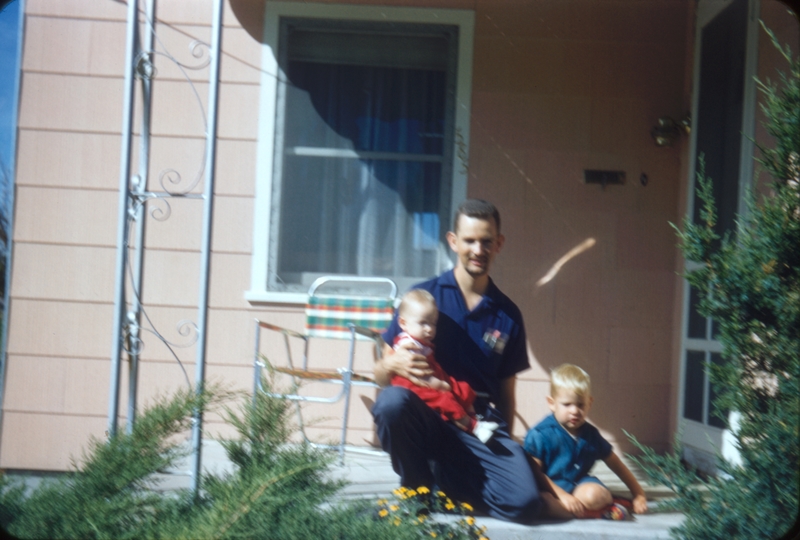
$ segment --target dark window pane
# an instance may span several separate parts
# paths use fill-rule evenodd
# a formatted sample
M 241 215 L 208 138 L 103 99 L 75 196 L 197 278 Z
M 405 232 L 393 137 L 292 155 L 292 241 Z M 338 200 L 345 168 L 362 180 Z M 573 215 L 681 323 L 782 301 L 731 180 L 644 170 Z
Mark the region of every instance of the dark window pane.
M 734 231 L 734 221 L 739 199 L 739 166 L 741 141 L 747 18 L 748 0 L 735 0 L 702 30 L 697 128 L 697 156 L 704 155 L 706 176 L 711 179 L 717 215 L 716 232 Z M 693 219 L 696 223 L 700 221 L 700 203 L 695 199 Z
M 719 392 L 715 390 L 715 385 L 711 383 L 710 387 L 709 410 L 709 415 L 708 424 L 715 427 L 721 428 L 725 428 L 728 414 L 727 410 L 720 411 L 719 415 L 715 413 L 716 409 L 715 404 Z M 719 353 L 711 353 L 711 363 L 715 365 L 720 365 L 723 363 L 723 359 Z
M 686 365 L 684 385 L 684 418 L 703 423 L 704 380 L 704 369 L 705 353 L 701 351 L 686 351 Z
M 690 287 L 690 301 L 687 334 L 689 338 L 702 339 L 706 339 L 707 337 L 706 332 L 707 320 L 697 312 L 697 307 L 701 299 L 699 291 L 694 287 Z
M 718 322 L 712 319 L 712 339 L 717 340 L 719 339 L 720 333 L 720 326 Z

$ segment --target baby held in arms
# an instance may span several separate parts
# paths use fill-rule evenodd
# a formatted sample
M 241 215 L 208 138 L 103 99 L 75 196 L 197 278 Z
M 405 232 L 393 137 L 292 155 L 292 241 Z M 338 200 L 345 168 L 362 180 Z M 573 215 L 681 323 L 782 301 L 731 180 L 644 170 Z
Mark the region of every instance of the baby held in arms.
M 466 382 L 456 380 L 448 375 L 435 360 L 432 341 L 436 334 L 438 310 L 435 300 L 429 292 L 419 289 L 413 289 L 404 296 L 398 309 L 398 323 L 402 331 L 394 340 L 394 347 L 402 346 L 425 356 L 432 373 L 423 380 L 425 386 L 415 384 L 406 378 L 396 375 L 392 379 L 392 385 L 408 388 L 416 394 L 430 407 L 441 415 L 444 420 L 452 422 L 461 429 L 474 435 L 483 442 L 487 442 L 498 427 L 498 423 L 479 420 L 473 406 L 477 394 Z

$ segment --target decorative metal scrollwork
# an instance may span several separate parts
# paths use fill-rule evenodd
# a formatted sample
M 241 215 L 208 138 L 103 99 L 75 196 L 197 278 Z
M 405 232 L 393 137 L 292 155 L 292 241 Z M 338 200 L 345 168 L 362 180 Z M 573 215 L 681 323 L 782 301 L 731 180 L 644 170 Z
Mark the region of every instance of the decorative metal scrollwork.
M 144 79 L 150 80 L 154 79 L 157 74 L 157 70 L 152 59 L 152 52 L 142 51 L 136 57 L 134 61 L 134 73 L 136 78 L 146 80 Z
M 183 179 L 182 175 L 176 169 L 170 168 L 162 170 L 159 174 L 159 183 L 161 187 L 167 194 L 175 196 L 185 195 L 193 190 L 199 183 L 205 171 L 205 161 L 203 161 L 198 172 L 196 174 L 194 179 L 185 187 L 178 189 L 171 186 L 178 186 L 182 183 Z
M 164 168 L 158 175 L 158 184 L 160 191 L 149 191 L 145 172 L 132 176 L 128 190 L 128 237 L 126 247 L 130 252 L 143 249 L 144 238 L 132 239 L 133 223 L 150 217 L 161 222 L 168 220 L 172 214 L 172 207 L 169 200 L 174 197 L 194 198 L 199 196 L 192 193 L 202 181 L 206 167 L 205 158 L 207 142 L 203 142 L 197 174 L 184 176 L 175 168 Z M 123 349 L 132 359 L 141 355 L 146 344 L 142 337 L 145 332 L 153 336 L 164 346 L 179 365 L 188 386 L 192 386 L 185 368 L 176 350 L 190 348 L 196 344 L 200 336 L 200 329 L 196 323 L 185 319 L 178 322 L 176 326 L 178 338 L 173 341 L 167 339 L 152 321 L 142 302 L 141 291 L 142 258 L 139 252 L 136 271 L 129 255 L 126 262 L 131 294 L 135 301 L 130 305 L 123 327 Z M 208 128 L 207 116 L 203 102 L 188 72 L 202 70 L 210 65 L 212 58 L 211 47 L 207 42 L 191 38 L 188 49 L 192 59 L 187 62 L 180 61 L 170 52 L 156 33 L 155 22 L 145 13 L 145 28 L 152 38 L 146 47 L 152 49 L 139 51 L 133 61 L 134 76 L 145 84 L 153 82 L 159 74 L 154 61 L 159 57 L 164 58 L 177 67 L 186 83 L 197 105 L 204 135 Z M 142 137 L 149 140 L 150 132 L 143 132 Z M 142 210 L 151 201 L 147 213 Z
M 150 197 L 158 204 L 154 204 L 150 210 L 150 216 L 157 221 L 164 222 L 170 218 L 172 211 L 171 206 L 167 200 L 161 197 Z
M 194 66 L 189 66 L 185 64 L 179 64 L 186 69 L 199 70 L 205 68 L 210 64 L 211 58 L 210 45 L 199 40 L 193 40 L 189 45 L 190 52 L 194 58 L 200 59 L 203 61 L 199 64 Z
M 193 321 L 185 319 L 178 322 L 176 326 L 179 335 L 183 337 L 190 337 L 191 339 L 186 343 L 181 345 L 173 344 L 171 345 L 178 347 L 189 347 L 195 344 L 199 336 L 197 324 Z
M 169 219 L 172 213 L 171 205 L 166 198 L 157 194 L 150 192 L 145 192 L 138 194 L 131 194 L 130 198 L 131 202 L 128 212 L 129 216 L 129 220 L 134 221 L 138 219 L 137 215 L 141 207 L 151 200 L 158 204 L 152 206 L 149 212 L 151 217 L 157 221 L 163 222 Z

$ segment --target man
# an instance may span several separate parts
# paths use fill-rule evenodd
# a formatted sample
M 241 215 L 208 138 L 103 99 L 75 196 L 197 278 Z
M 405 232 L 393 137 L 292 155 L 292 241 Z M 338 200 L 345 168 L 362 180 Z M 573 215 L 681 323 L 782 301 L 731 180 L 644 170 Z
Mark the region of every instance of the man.
M 486 420 L 501 424 L 493 438 L 486 444 L 452 424 L 445 422 L 414 393 L 403 387 L 387 387 L 393 375 L 400 375 L 419 385 L 431 372 L 423 356 L 401 348 L 393 352 L 387 344 L 385 355 L 375 365 L 375 378 L 383 387 L 372 410 L 382 447 L 390 454 L 394 470 L 400 475 L 402 485 L 411 488 L 436 486 L 452 498 L 468 503 L 494 517 L 525 523 L 536 517 L 542 504 L 533 474 L 521 446 L 510 438 L 514 415 L 516 374 L 529 367 L 523 321 L 518 307 L 496 287 L 489 276 L 490 265 L 503 246 L 504 238 L 500 233 L 500 216 L 493 204 L 480 200 L 468 200 L 460 205 L 455 217 L 453 231 L 447 233 L 448 243 L 457 256 L 455 269 L 414 287 L 427 290 L 434 296 L 440 312 L 434 344 L 436 356 L 443 370 L 456 379 L 466 381 L 475 391 L 489 397 L 476 400 L 476 412 Z M 384 335 L 386 343 L 392 343 L 399 330 L 396 318 Z

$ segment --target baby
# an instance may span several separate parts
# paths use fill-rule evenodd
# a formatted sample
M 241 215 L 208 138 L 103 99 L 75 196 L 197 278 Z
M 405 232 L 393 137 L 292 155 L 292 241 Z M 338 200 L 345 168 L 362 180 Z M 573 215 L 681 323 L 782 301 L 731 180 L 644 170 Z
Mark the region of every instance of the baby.
M 569 364 L 564 364 L 551 371 L 550 395 L 546 399 L 552 413 L 529 431 L 525 439 L 524 447 L 540 467 L 545 476 L 542 480 L 556 496 L 543 492 L 543 499 L 550 515 L 560 518 L 581 517 L 600 517 L 619 520 L 631 518 L 625 506 L 614 502 L 611 492 L 596 478 L 587 474 L 597 460 L 601 459 L 625 484 L 633 495 L 632 507 L 635 513 L 647 512 L 647 503 L 643 489 L 627 467 L 613 451 L 611 446 L 593 425 L 589 424 L 586 420 L 593 401 L 588 374 L 582 368 Z
M 438 318 L 438 309 L 432 295 L 427 290 L 413 289 L 404 296 L 398 309 L 398 323 L 402 331 L 395 339 L 394 347 L 411 342 L 410 350 L 425 356 L 429 366 L 433 373 L 423 381 L 427 386 L 416 385 L 406 378 L 396 375 L 392 379 L 392 385 L 408 388 L 419 396 L 426 404 L 439 413 L 445 421 L 451 421 L 462 430 L 472 433 L 483 442 L 487 442 L 498 427 L 497 423 L 479 420 L 473 406 L 476 395 L 472 388 L 465 382 L 456 380 L 445 373 L 434 357 L 432 341 L 435 336 Z

